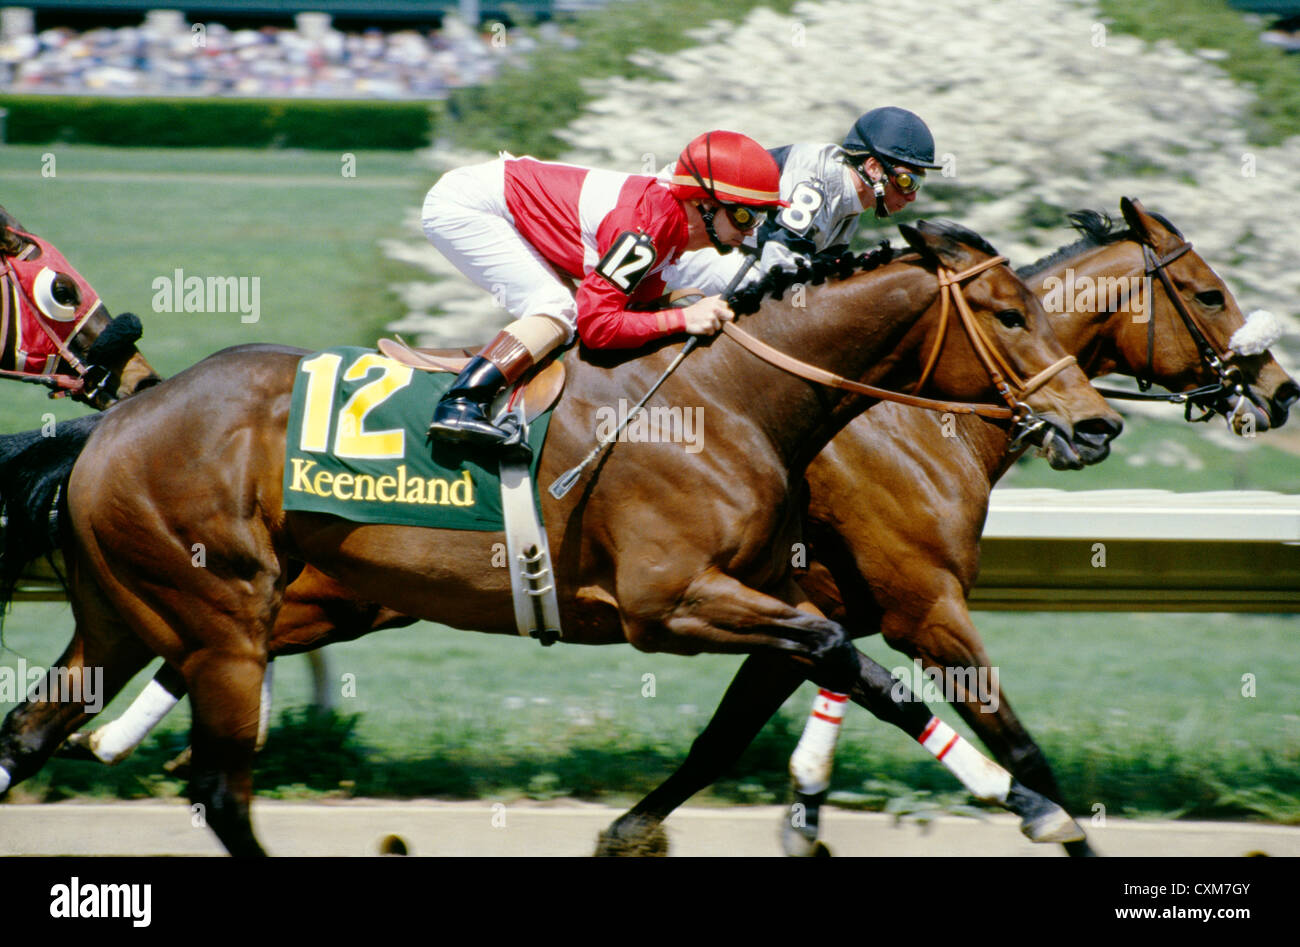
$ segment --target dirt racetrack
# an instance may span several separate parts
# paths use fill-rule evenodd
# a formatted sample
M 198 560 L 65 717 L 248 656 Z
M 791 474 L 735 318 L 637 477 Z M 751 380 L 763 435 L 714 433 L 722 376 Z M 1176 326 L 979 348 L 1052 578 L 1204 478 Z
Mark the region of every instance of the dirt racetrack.
M 255 802 L 253 816 L 255 828 L 271 855 L 362 856 L 378 854 L 383 838 L 400 836 L 413 856 L 583 856 L 591 854 L 596 837 L 622 810 L 567 800 L 554 804 L 352 800 L 326 803 Z M 192 818 L 186 803 L 125 802 L 105 804 L 0 805 L 0 855 L 220 855 L 222 851 L 211 831 Z M 1031 844 L 1019 834 L 1015 817 L 998 814 L 981 819 L 944 817 L 925 827 L 909 822 L 898 824 L 891 815 L 825 810 L 822 837 L 837 856 L 1062 856 L 1060 846 Z M 1141 822 L 1107 818 L 1105 826 L 1082 820 L 1098 853 L 1111 856 L 1235 857 L 1253 854 L 1300 856 L 1300 828 L 1251 823 Z M 777 828 L 784 809 L 782 807 L 684 808 L 673 815 L 666 825 L 674 856 L 780 856 Z

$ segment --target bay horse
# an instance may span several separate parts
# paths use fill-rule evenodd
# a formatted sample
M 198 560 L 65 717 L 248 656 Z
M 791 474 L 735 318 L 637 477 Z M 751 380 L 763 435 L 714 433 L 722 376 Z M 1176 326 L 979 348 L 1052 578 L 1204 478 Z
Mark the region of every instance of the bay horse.
M 131 312 L 113 318 L 95 291 L 50 242 L 27 231 L 14 216 L 0 206 L 0 377 L 44 385 L 55 395 L 66 395 L 99 411 L 132 394 L 158 383 L 161 379 L 134 346 L 141 334 L 140 320 Z
M 1095 349 L 1085 365 L 1093 375 L 1115 370 L 1137 375 L 1183 391 L 1198 381 L 1196 374 L 1210 371 L 1210 362 L 1185 358 L 1189 351 L 1180 347 L 1177 358 L 1169 358 L 1163 350 L 1181 337 L 1172 310 L 1157 311 L 1141 322 L 1129 318 L 1127 310 L 1106 312 L 1071 308 L 1060 314 L 1069 324 L 1067 342 L 1076 333 L 1080 344 Z M 291 583 L 270 644 L 271 655 L 294 653 L 333 641 L 346 640 L 379 628 L 408 624 L 414 620 L 372 603 L 361 602 L 332 580 L 309 567 Z M 896 430 L 911 429 L 906 424 L 894 429 L 884 424 L 884 432 L 871 434 L 871 421 L 876 427 L 887 412 L 896 411 L 904 421 L 917 422 L 914 409 L 896 409 L 884 404 L 874 407 L 837 437 L 814 465 L 813 479 L 833 484 L 836 471 L 844 484 L 845 501 L 839 509 L 853 509 L 851 483 L 865 471 L 868 484 L 890 478 L 878 476 L 890 470 L 872 471 L 871 458 L 881 458 L 877 467 L 919 470 L 923 474 L 933 466 L 916 460 L 914 447 L 925 448 L 941 442 L 898 437 Z M 1039 275 L 1040 280 L 1060 279 L 1062 271 L 1073 267 L 1083 276 L 1079 284 L 1091 279 L 1102 285 L 1122 275 L 1135 272 L 1134 261 L 1123 255 L 1093 253 L 1126 238 L 1135 250 L 1142 243 L 1163 245 L 1175 253 L 1180 246 L 1176 231 L 1157 215 L 1146 215 L 1135 202 L 1125 201 L 1122 207 L 1134 226 L 1128 233 L 1110 233 L 1109 224 L 1097 215 L 1087 214 L 1074 215 L 1086 238 L 1026 270 Z M 1255 359 L 1237 355 L 1255 381 L 1245 389 L 1250 398 L 1267 406 L 1266 413 L 1254 408 L 1259 429 L 1267 430 L 1272 416 L 1274 427 L 1284 422 L 1288 406 L 1295 397 L 1295 387 L 1268 356 Z M 1022 782 L 1054 795 L 1055 783 L 1040 753 L 1022 729 L 1004 698 L 998 705 L 1009 721 L 1001 729 L 1029 740 L 1030 750 L 1016 758 L 1023 760 L 1040 760 L 1044 772 L 1041 779 L 1034 766 L 1018 766 L 999 751 L 999 760 L 1015 770 Z M 1208 288 L 1197 290 L 1194 283 L 1179 291 L 1186 305 L 1197 304 L 1224 309 L 1218 328 L 1230 333 L 1241 318 L 1229 294 L 1216 302 L 1215 295 L 1223 296 L 1223 291 L 1207 283 Z M 1240 420 L 1242 399 L 1232 386 L 1212 381 L 1193 390 L 1192 400 Z M 692 785 L 699 789 L 712 778 L 700 775 L 701 761 L 709 759 L 713 752 L 704 752 L 701 748 L 658 794 L 661 804 L 665 794 Z M 926 626 L 902 624 L 902 648 L 912 654 L 930 638 L 925 664 L 932 667 L 939 648 L 948 642 L 946 637 L 920 634 Z M 1159 357 L 1152 370 L 1154 332 L 1145 342 L 1132 329 L 1146 321 L 1150 330 L 1165 317 L 1174 331 L 1162 331 Z M 892 479 L 916 485 L 927 483 L 933 488 L 930 497 L 941 495 L 940 487 L 953 483 L 949 476 L 940 481 L 932 474 L 901 476 Z M 968 453 L 980 430 L 992 434 L 994 446 L 987 455 L 996 461 L 998 436 L 992 425 L 970 426 L 961 436 Z M 987 733 L 989 723 L 1004 723 L 986 714 L 965 714 L 968 719 L 995 753 L 999 749 Z M 172 703 L 184 693 L 183 679 L 168 665 L 164 665 L 157 678 L 168 682 Z M 800 579 L 804 587 L 826 585 L 823 563 L 815 560 L 808 575 Z M 977 535 L 987 503 L 987 495 L 982 504 L 967 504 L 967 509 L 977 509 L 977 521 L 968 516 L 949 517 L 949 522 L 962 523 L 974 522 L 973 535 Z M 883 456 L 871 446 L 882 439 L 899 441 L 893 452 Z M 926 517 L 926 526 L 915 535 L 940 535 L 942 523 Z M 644 850 L 645 846 L 636 844 L 636 833 L 627 831 L 627 820 L 621 820 L 623 842 L 631 841 L 633 850 Z M 808 847 L 807 843 L 786 826 L 787 847 Z M 972 650 L 983 650 L 971 627 L 970 638 L 959 634 L 959 643 L 968 644 Z M 891 532 L 905 534 L 914 520 L 897 518 Z M 659 819 L 696 790 L 692 788 L 671 805 L 661 805 Z M 815 838 L 816 803 L 810 803 L 808 824 Z M 621 847 L 617 832 L 601 847 L 608 849 Z M 724 752 L 724 760 L 713 768 L 724 769 L 738 750 Z M 136 723 L 126 726 L 140 740 L 145 730 Z M 654 811 L 651 796 L 636 814 Z M 919 641 L 915 647 L 907 647 L 907 633 L 912 632 Z M 853 470 L 843 460 L 855 455 L 860 465 Z M 73 739 L 102 734 L 108 729 L 103 727 L 91 734 L 73 734 Z M 1155 302 L 1172 307 L 1172 298 L 1156 296 Z M 715 722 L 706 736 L 722 739 Z M 1066 846 L 1080 852 L 1088 850 L 1085 842 Z M 1262 398 L 1255 393 L 1256 387 L 1273 393 Z M 1089 304 L 1102 302 L 1104 297 L 1090 297 Z M 997 474 L 991 466 L 987 477 L 996 479 Z M 1115 268 L 1109 271 L 1104 265 L 1108 259 Z M 832 601 L 837 592 L 830 582 Z M 856 506 L 865 517 L 866 506 Z M 154 711 L 161 717 L 166 707 Z M 818 493 L 814 491 L 814 511 Z M 967 568 L 967 583 L 972 572 Z M 705 773 L 712 764 L 704 764 Z M 925 506 L 918 500 L 916 508 Z
M 992 667 L 965 602 L 978 574 L 980 539 L 993 486 L 1018 457 L 1004 428 L 976 417 L 956 417 L 949 432 L 938 414 L 882 401 L 851 422 L 807 468 L 811 500 L 807 515 L 808 569 L 797 581 L 815 604 L 856 638 L 881 633 L 889 645 L 931 669 Z M 1090 377 L 1118 371 L 1178 392 L 1194 392 L 1190 401 L 1237 422 L 1238 434 L 1247 411 L 1257 431 L 1283 425 L 1300 389 L 1268 353 L 1242 354 L 1231 351 L 1244 317 L 1227 286 L 1168 221 L 1127 198 L 1120 205 L 1129 230 L 1113 231 L 1108 220 L 1088 212 L 1073 215 L 1083 239 L 1018 272 L 1043 300 L 1072 269 L 1076 285 L 1105 285 L 1106 278 L 1146 275 L 1144 318 L 1135 318 L 1130 304 L 1108 312 L 1106 294 L 1095 294 L 1088 305 L 1051 312 L 1056 335 Z M 711 720 L 677 771 L 601 834 L 597 854 L 655 853 L 667 847 L 659 825 L 672 811 L 727 770 L 804 679 L 787 660 L 755 654 L 744 662 Z M 995 695 L 968 693 L 954 707 L 980 740 L 1019 782 L 1064 805 L 1065 801 L 1045 755 L 1018 718 L 994 675 Z M 817 855 L 818 811 L 827 791 L 802 792 L 795 777 L 798 824 L 783 819 L 782 842 L 788 854 Z M 810 762 L 820 784 L 830 780 L 830 751 Z M 1086 840 L 1065 843 L 1072 855 L 1092 854 Z M 1167 259 L 1168 287 L 1152 267 Z M 929 713 L 916 713 L 913 728 L 922 724 Z
M 491 567 L 493 534 L 350 523 L 330 516 L 283 511 L 281 497 L 288 404 L 302 352 L 271 346 L 244 346 L 217 354 L 99 417 L 82 444 L 69 443 L 57 465 L 75 464 L 67 478 L 65 554 L 79 635 L 59 663 L 72 669 L 94 664 L 119 648 L 111 694 L 155 652 L 183 674 L 193 710 L 191 796 L 231 854 L 262 854 L 249 819 L 252 750 L 268 642 L 294 561 L 310 563 L 357 595 L 411 616 L 493 633 L 516 634 L 506 577 Z M 803 470 L 836 432 L 871 402 L 865 395 L 811 383 L 716 338 L 665 383 L 660 396 L 673 403 L 707 405 L 712 432 L 705 450 L 683 456 L 670 444 L 611 449 L 581 489 L 560 500 L 543 493 L 542 501 L 557 577 L 565 641 L 592 644 L 629 642 L 646 651 L 790 654 L 820 686 L 854 691 L 863 701 L 889 700 L 890 675 L 854 649 L 838 625 L 817 614 L 793 580 L 787 552 L 799 533 Z M 1031 412 L 1048 455 L 1069 466 L 1094 455 L 1121 429 L 1120 420 L 1062 354 L 1038 302 L 983 239 L 953 224 L 923 224 L 903 231 L 916 254 L 889 263 L 875 258 L 862 271 L 809 290 L 807 307 L 770 299 L 748 321 L 762 341 L 780 351 L 810 354 L 822 370 L 859 383 L 905 386 L 920 379 L 923 352 L 944 349 L 931 374 L 932 388 L 946 398 L 983 398 L 991 388 L 973 356 L 997 351 L 1009 378 L 1031 377 L 1023 388 L 994 384 L 1021 415 Z M 546 484 L 588 449 L 596 412 L 661 373 L 677 346 L 669 341 L 635 359 L 580 350 L 570 364 L 569 391 L 555 412 L 538 479 Z M 34 771 L 54 747 L 46 740 L 22 739 L 30 702 L 11 712 L 0 748 L 0 774 L 9 785 Z M 1030 810 L 1059 825 L 1057 807 L 1007 778 L 1000 801 L 1025 817 Z M 940 324 L 946 282 L 985 338 L 969 340 Z M 13 494 L 5 483 L 8 516 L 49 516 Z M 206 567 L 193 566 L 193 543 L 206 549 Z M 131 660 L 121 661 L 122 642 L 134 635 Z

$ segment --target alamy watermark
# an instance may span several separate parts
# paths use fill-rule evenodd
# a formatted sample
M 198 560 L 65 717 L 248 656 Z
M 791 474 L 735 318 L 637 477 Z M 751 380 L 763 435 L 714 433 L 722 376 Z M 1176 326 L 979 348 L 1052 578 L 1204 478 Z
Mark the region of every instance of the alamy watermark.
M 895 667 L 891 672 L 895 680 L 890 696 L 896 701 L 908 700 L 928 702 L 940 700 L 950 703 L 972 701 L 978 704 L 981 713 L 996 713 L 1000 705 L 997 667 L 982 666 L 923 668 L 919 660 L 910 665 Z
M 239 312 L 243 323 L 257 323 L 260 317 L 260 277 L 210 276 L 185 276 L 183 269 L 177 268 L 171 276 L 160 276 L 154 279 L 151 286 L 155 294 L 151 303 L 154 313 L 186 312 L 191 313 L 216 313 Z
M 1074 268 L 1066 268 L 1064 280 L 1055 276 L 1043 280 L 1043 288 L 1046 292 L 1042 299 L 1043 309 L 1049 313 L 1083 312 L 1132 313 L 1134 323 L 1146 323 L 1149 319 L 1147 300 L 1151 297 L 1150 276 L 1112 277 L 1076 276 Z
M 601 440 L 607 440 L 619 429 L 618 442 L 679 443 L 684 444 L 686 453 L 694 454 L 702 450 L 704 420 L 702 407 L 660 406 L 646 407 L 632 415 L 633 406 L 625 399 L 620 398 L 617 406 L 602 406 L 596 410 L 596 437 Z
M 116 918 L 129 919 L 136 928 L 151 926 L 152 885 L 148 883 L 83 883 L 78 876 L 72 876 L 68 884 L 54 884 L 50 890 L 51 900 L 49 911 L 52 918 Z
M 88 712 L 97 713 L 103 708 L 104 692 L 104 668 L 99 666 L 83 667 L 79 674 L 66 667 L 50 669 L 36 665 L 29 666 L 24 658 L 19 658 L 16 667 L 0 666 L 0 702 L 12 703 L 20 700 L 83 703 Z

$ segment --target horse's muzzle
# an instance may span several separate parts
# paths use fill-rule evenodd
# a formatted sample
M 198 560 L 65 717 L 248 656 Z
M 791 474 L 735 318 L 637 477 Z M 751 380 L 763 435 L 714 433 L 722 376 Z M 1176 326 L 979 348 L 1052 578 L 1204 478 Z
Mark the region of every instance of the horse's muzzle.
M 1292 381 L 1288 381 L 1280 385 L 1270 400 L 1268 413 L 1271 427 L 1275 429 L 1283 426 L 1287 421 L 1290 407 L 1300 400 L 1300 385 Z
M 1123 429 L 1123 422 L 1117 418 L 1096 417 L 1085 419 L 1076 424 L 1073 431 L 1072 444 L 1083 464 L 1089 465 L 1097 463 L 1107 458 L 1110 450 L 1110 442 L 1120 435 Z
M 1122 430 L 1122 421 L 1103 417 L 1088 418 L 1078 423 L 1072 429 L 1051 415 L 1045 414 L 1039 418 L 1047 423 L 1037 432 L 1034 441 L 1053 469 L 1060 470 L 1075 470 L 1104 460 L 1109 454 L 1109 442 L 1119 435 Z

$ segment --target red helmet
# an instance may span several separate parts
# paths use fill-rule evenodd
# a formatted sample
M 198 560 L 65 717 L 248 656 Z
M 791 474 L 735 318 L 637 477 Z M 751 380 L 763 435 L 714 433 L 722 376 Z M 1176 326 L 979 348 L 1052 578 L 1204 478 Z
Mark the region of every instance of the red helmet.
M 780 170 L 771 155 L 751 138 L 736 132 L 716 130 L 701 135 L 689 143 L 678 159 L 671 181 L 672 194 L 680 200 L 709 199 L 722 203 L 755 206 L 787 207 L 790 203 L 780 199 Z

